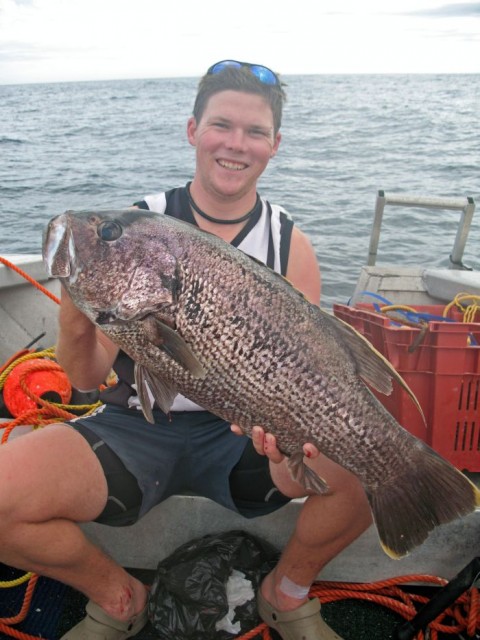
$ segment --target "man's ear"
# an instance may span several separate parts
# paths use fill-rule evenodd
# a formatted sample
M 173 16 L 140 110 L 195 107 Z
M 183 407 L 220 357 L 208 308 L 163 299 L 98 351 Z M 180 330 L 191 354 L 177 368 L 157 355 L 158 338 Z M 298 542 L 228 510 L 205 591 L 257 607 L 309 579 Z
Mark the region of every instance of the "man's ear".
M 278 131 L 275 137 L 275 140 L 270 157 L 273 158 L 276 154 L 278 151 L 279 146 L 281 141 L 281 135 Z
M 187 125 L 187 138 L 189 142 L 192 146 L 196 146 L 196 135 L 197 125 L 195 117 L 191 116 L 188 120 Z

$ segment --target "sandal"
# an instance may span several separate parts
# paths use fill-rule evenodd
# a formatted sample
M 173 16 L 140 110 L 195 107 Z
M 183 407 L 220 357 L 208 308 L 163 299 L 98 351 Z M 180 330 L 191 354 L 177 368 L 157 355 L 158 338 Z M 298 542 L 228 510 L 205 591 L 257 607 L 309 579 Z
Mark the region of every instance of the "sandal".
M 62 636 L 60 640 L 124 640 L 136 635 L 148 622 L 147 606 L 139 613 L 131 618 L 127 621 L 120 621 L 111 617 L 100 607 L 90 600 L 86 606 L 87 616 L 79 623 L 68 632 Z
M 343 639 L 330 628 L 320 615 L 320 601 L 316 598 L 310 600 L 296 609 L 289 611 L 278 611 L 267 602 L 259 591 L 257 597 L 257 602 L 258 612 L 262 620 L 279 634 L 283 640 L 341 640 Z

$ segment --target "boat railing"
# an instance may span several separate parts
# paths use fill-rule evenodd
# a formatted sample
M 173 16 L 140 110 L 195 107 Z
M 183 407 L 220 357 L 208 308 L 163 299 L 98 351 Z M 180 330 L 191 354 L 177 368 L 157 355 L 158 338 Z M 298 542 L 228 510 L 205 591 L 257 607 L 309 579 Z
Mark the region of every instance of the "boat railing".
M 367 266 L 374 266 L 376 262 L 381 228 L 384 210 L 386 205 L 433 209 L 455 210 L 461 212 L 458 228 L 451 255 L 449 257 L 449 269 L 466 270 L 472 270 L 463 264 L 462 260 L 475 208 L 475 203 L 472 197 L 426 197 L 414 195 L 391 193 L 386 193 L 379 189 L 376 200 L 375 213 L 371 236 L 367 261 Z

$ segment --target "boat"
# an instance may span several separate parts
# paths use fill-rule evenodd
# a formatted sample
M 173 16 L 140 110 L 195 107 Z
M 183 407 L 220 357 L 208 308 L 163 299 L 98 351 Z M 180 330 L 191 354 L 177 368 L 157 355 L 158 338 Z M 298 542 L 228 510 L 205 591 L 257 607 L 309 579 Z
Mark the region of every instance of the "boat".
M 462 259 L 475 207 L 471 197 L 454 198 L 424 197 L 379 192 L 375 209 L 369 253 L 348 306 L 353 309 L 367 299 L 370 304 L 376 295 L 394 305 L 412 305 L 418 307 L 436 307 L 447 304 L 459 293 L 466 291 L 480 297 L 480 272 L 471 270 L 463 264 Z M 154 571 L 160 561 L 174 552 L 180 545 L 204 535 L 234 530 L 244 530 L 269 542 L 279 549 L 283 548 L 292 532 L 302 501 L 295 500 L 277 512 L 248 521 L 203 497 L 192 495 L 175 495 L 155 508 L 139 522 L 131 526 L 116 528 L 94 523 L 82 525 L 86 535 L 103 548 L 122 566 Z M 478 554 L 480 535 L 480 510 L 468 516 L 434 530 L 425 543 L 402 560 L 391 560 L 381 549 L 374 525 L 322 570 L 321 579 L 329 581 L 372 582 L 410 574 L 423 574 L 452 579 Z M 47 276 L 40 256 L 35 254 L 2 256 L 0 266 L 0 366 L 16 352 L 34 343 L 36 349 L 46 349 L 55 345 L 59 289 L 59 283 Z M 457 210 L 460 214 L 457 234 L 447 269 L 428 266 L 377 265 L 376 261 L 384 210 L 387 205 Z M 10 437 L 19 437 L 31 427 L 25 425 L 12 431 Z M 469 472 L 470 477 L 478 484 L 479 472 Z M 476 456 L 480 459 L 480 435 L 478 435 Z M 478 414 L 480 416 L 480 396 L 479 392 Z M 480 433 L 480 418 L 476 426 Z

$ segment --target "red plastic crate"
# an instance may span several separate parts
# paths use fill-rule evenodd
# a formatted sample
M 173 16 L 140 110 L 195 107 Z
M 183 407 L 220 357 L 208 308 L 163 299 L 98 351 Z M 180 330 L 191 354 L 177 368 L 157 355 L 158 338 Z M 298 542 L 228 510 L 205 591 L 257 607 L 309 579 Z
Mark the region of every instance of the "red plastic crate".
M 420 335 L 420 329 L 396 323 L 380 312 L 376 312 L 372 304 L 358 304 L 355 308 L 335 303 L 333 309 L 334 315 L 351 325 L 371 342 L 375 348 L 389 360 L 415 394 L 425 415 L 426 426 L 408 394 L 395 381 L 392 394 L 388 396 L 374 392 L 377 397 L 402 426 L 429 445 L 458 468 L 474 472 L 480 471 L 480 345 L 480 322 L 468 323 L 461 322 L 461 315 L 453 310 L 453 322 L 428 321 L 428 330 L 416 348 L 410 352 Z M 415 311 L 442 316 L 443 306 L 414 306 Z

